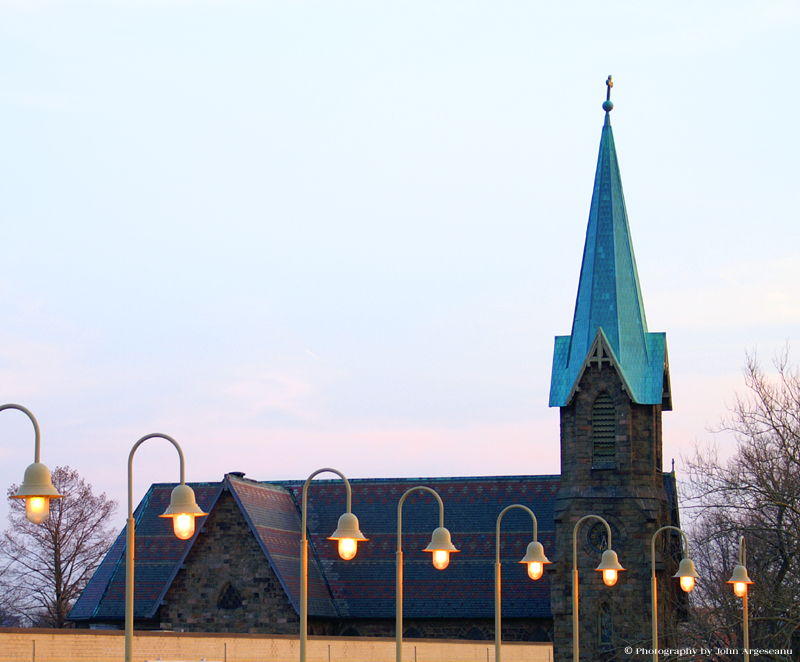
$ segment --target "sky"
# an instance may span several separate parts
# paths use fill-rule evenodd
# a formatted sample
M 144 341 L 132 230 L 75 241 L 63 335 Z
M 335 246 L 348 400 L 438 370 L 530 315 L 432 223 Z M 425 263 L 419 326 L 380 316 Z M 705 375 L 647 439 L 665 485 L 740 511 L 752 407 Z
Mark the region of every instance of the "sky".
M 729 455 L 733 438 L 711 432 L 743 385 L 744 353 L 756 351 L 765 366 L 786 343 L 797 343 L 800 316 L 800 122 L 800 4 L 793 0 L 540 2 L 485 1 L 0 0 L 0 401 L 28 406 L 40 422 L 44 464 L 74 467 L 95 489 L 120 502 L 116 526 L 125 524 L 128 455 L 138 438 L 155 431 L 175 437 L 185 452 L 187 481 L 217 481 L 233 470 L 256 480 L 303 479 L 320 467 L 335 467 L 350 478 L 559 474 L 559 411 L 547 407 L 554 337 L 570 333 L 609 74 L 614 76 L 612 121 L 649 330 L 667 333 L 674 411 L 663 414 L 665 470 L 692 453 L 693 444 L 715 442 Z M 18 484 L 33 455 L 33 431 L 24 413 L 0 411 L 0 485 Z M 140 446 L 133 463 L 135 503 L 153 482 L 177 482 L 179 459 L 170 443 L 156 438 Z

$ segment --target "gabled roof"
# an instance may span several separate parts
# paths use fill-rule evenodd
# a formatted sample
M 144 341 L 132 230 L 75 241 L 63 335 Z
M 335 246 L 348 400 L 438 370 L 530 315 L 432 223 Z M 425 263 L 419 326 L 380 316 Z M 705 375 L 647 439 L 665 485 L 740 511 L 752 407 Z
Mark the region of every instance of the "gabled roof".
M 194 540 L 197 536 L 203 518 L 199 520 L 195 536 L 186 542 L 174 537 L 170 521 L 159 517 L 168 507 L 172 490 L 176 484 L 153 484 L 134 512 L 135 530 L 135 566 L 134 619 L 151 618 L 155 613 L 161 601 L 189 551 Z M 124 614 L 126 564 L 125 560 L 126 532 L 124 528 L 70 612 L 70 620 L 120 620 L 119 614 Z M 204 512 L 210 513 L 222 489 L 222 483 L 191 483 L 198 504 Z
M 301 524 L 300 513 L 293 493 L 280 485 L 249 480 L 233 474 L 227 474 L 224 481 L 229 487 L 249 526 L 285 591 L 292 605 L 299 615 L 300 577 L 300 562 Z M 308 597 L 309 615 L 336 617 L 338 613 L 327 586 L 325 578 L 311 549 L 309 556 L 308 583 Z
M 220 483 L 191 483 L 199 505 L 207 513 L 211 513 L 222 492 L 230 490 L 257 541 L 298 613 L 300 522 L 297 507 L 291 492 L 278 485 L 247 480 L 228 473 Z M 169 522 L 158 517 L 167 507 L 174 484 L 153 484 L 134 513 L 135 530 L 134 618 L 153 619 L 161 602 L 201 531 L 205 518 L 198 518 L 195 535 L 189 541 L 181 541 L 174 536 Z M 126 532 L 124 528 L 70 613 L 71 620 L 118 620 L 124 616 Z M 337 613 L 318 564 L 310 557 L 309 568 L 309 614 L 334 617 Z
M 347 504 L 342 481 L 314 480 L 308 492 L 309 562 L 309 616 L 393 619 L 395 606 L 395 568 L 397 503 L 405 491 L 420 484 L 434 488 L 444 500 L 445 521 L 460 552 L 444 572 L 432 568 L 430 554 L 422 552 L 438 522 L 438 506 L 432 497 L 422 492 L 409 496 L 403 506 L 404 612 L 408 617 L 490 618 L 493 614 L 493 583 L 496 517 L 503 508 L 516 502 L 530 507 L 537 516 L 539 536 L 547 554 L 555 552 L 553 507 L 560 480 L 560 476 L 398 479 L 352 480 L 352 508 L 368 541 L 360 544 L 356 558 L 347 562 L 339 559 L 335 544 L 328 540 Z M 200 506 L 210 514 L 223 490 L 229 488 L 295 609 L 299 606 L 300 499 L 303 482 L 259 483 L 228 473 L 220 483 L 193 484 Z M 136 511 L 136 551 L 135 618 L 152 618 L 202 529 L 201 521 L 192 540 L 182 542 L 173 536 L 168 522 L 158 518 L 167 506 L 173 484 L 153 485 Z M 533 534 L 530 515 L 516 508 L 503 517 L 501 539 L 501 561 L 512 565 L 503 573 L 503 613 L 508 617 L 550 617 L 548 576 L 532 583 L 519 562 Z M 75 621 L 122 621 L 124 616 L 125 536 L 124 529 L 69 615 Z
M 640 404 L 662 404 L 666 410 L 671 409 L 665 334 L 648 332 L 638 275 L 624 199 L 621 179 L 609 113 L 613 106 L 608 100 L 604 106 L 606 113 L 602 133 L 571 335 L 556 337 L 549 406 L 565 406 L 569 403 L 578 379 L 600 330 L 627 382 L 628 392 L 633 401 Z

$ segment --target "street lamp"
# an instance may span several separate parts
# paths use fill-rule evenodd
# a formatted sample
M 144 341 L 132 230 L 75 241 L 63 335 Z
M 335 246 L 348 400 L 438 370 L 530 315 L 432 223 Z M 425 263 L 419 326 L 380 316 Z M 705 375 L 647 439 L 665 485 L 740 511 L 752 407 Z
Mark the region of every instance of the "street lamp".
M 495 662 L 501 662 L 501 573 L 500 550 L 500 525 L 502 518 L 507 511 L 516 508 L 522 509 L 529 513 L 533 520 L 533 541 L 527 545 L 526 555 L 518 562 L 527 565 L 528 576 L 533 580 L 538 580 L 542 576 L 545 564 L 551 563 L 544 553 L 542 544 L 537 541 L 537 534 L 538 524 L 535 515 L 527 506 L 515 504 L 505 508 L 498 516 L 496 527 L 496 552 L 495 575 Z
M 49 518 L 49 505 L 50 499 L 57 499 L 62 497 L 53 485 L 50 472 L 46 466 L 40 462 L 40 431 L 38 423 L 33 414 L 25 407 L 15 404 L 0 405 L 0 411 L 7 409 L 17 409 L 26 414 L 32 422 L 35 434 L 35 461 L 25 469 L 23 482 L 15 494 L 10 498 L 25 499 L 26 516 L 32 523 L 41 524 Z
M 612 548 L 612 535 L 610 526 L 604 518 L 596 515 L 586 515 L 576 522 L 573 533 L 573 662 L 579 662 L 579 617 L 577 551 L 577 532 L 580 525 L 585 521 L 591 519 L 596 519 L 602 522 L 606 528 L 608 548 L 603 552 L 600 565 L 595 570 L 602 572 L 603 582 L 608 586 L 612 586 L 616 583 L 619 571 L 625 570 L 619 563 L 617 555 Z
M 191 538 L 195 530 L 195 518 L 207 514 L 197 505 L 192 488 L 185 484 L 185 463 L 182 449 L 174 439 L 164 434 L 151 433 L 138 440 L 131 449 L 128 462 L 128 515 L 126 525 L 126 573 L 125 596 L 125 662 L 132 662 L 132 657 L 134 590 L 134 562 L 135 522 L 133 516 L 133 457 L 139 446 L 148 439 L 157 437 L 165 439 L 174 445 L 179 455 L 180 463 L 180 484 L 172 490 L 169 508 L 160 517 L 173 519 L 173 531 L 178 538 L 184 540 Z
M 666 530 L 673 530 L 679 532 L 683 537 L 686 548 L 686 557 L 681 560 L 678 571 L 672 578 L 679 578 L 681 589 L 688 593 L 694 588 L 696 578 L 698 578 L 693 561 L 688 558 L 688 538 L 685 532 L 676 526 L 664 526 L 657 530 L 651 538 L 651 572 L 652 594 L 652 656 L 653 662 L 658 662 L 658 630 L 657 607 L 657 583 L 655 569 L 655 540 L 658 534 Z
M 733 574 L 731 578 L 727 583 L 732 584 L 734 593 L 738 597 L 743 598 L 743 627 L 744 649 L 744 658 L 745 662 L 749 662 L 749 625 L 748 592 L 748 585 L 753 584 L 748 575 L 746 567 L 746 549 L 744 536 L 740 536 L 739 545 L 739 564 L 735 566 Z
M 396 662 L 402 662 L 403 595 L 403 557 L 401 544 L 402 532 L 402 506 L 406 498 L 414 491 L 427 491 L 435 497 L 439 505 L 439 527 L 433 531 L 431 541 L 423 551 L 432 553 L 432 563 L 437 570 L 444 570 L 449 565 L 449 554 L 459 552 L 452 543 L 450 533 L 443 525 L 444 511 L 442 499 L 437 492 L 427 486 L 415 486 L 405 492 L 398 502 L 397 527 L 396 582 Z
M 300 628 L 300 662 L 306 662 L 307 648 L 307 624 L 308 608 L 307 604 L 308 572 L 307 504 L 307 493 L 311 480 L 320 473 L 331 472 L 338 475 L 344 482 L 346 489 L 346 512 L 340 516 L 336 531 L 327 539 L 338 541 L 338 553 L 343 560 L 350 560 L 356 556 L 358 542 L 367 540 L 360 531 L 357 517 L 351 511 L 352 494 L 349 482 L 345 476 L 336 469 L 328 468 L 322 468 L 312 473 L 304 484 L 302 500 L 301 545 Z

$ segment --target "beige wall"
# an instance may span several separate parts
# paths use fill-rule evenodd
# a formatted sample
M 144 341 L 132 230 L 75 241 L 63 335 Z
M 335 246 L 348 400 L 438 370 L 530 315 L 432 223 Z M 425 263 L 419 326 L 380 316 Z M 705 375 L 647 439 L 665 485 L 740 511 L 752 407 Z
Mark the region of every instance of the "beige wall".
M 176 661 L 239 662 L 294 662 L 299 660 L 299 645 L 297 636 L 283 635 L 210 634 L 159 632 L 141 632 L 134 635 L 134 662 Z M 122 662 L 124 655 L 124 633 L 120 631 L 9 629 L 0 628 L 0 662 Z M 395 643 L 393 639 L 375 638 L 328 638 L 310 637 L 307 662 L 391 662 L 395 657 Z M 466 662 L 494 662 L 494 642 L 472 642 L 445 640 L 409 640 L 404 643 L 404 662 Z M 508 643 L 503 646 L 503 662 L 552 662 L 552 644 L 535 643 Z

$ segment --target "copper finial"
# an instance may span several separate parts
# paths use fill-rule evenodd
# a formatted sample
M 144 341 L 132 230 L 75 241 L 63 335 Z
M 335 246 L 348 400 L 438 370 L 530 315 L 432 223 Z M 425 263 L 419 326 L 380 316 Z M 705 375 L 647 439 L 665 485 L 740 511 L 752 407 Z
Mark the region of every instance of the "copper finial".
M 611 89 L 613 86 L 612 77 L 613 76 L 609 75 L 606 82 L 607 88 L 607 96 L 606 100 L 603 104 L 603 108 L 606 112 L 610 112 L 613 108 L 613 104 L 610 99 Z

